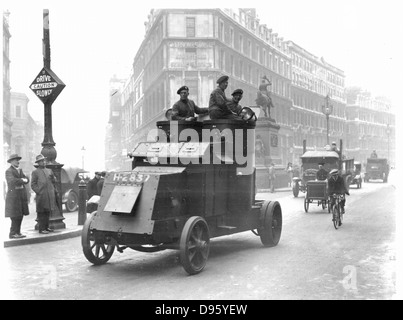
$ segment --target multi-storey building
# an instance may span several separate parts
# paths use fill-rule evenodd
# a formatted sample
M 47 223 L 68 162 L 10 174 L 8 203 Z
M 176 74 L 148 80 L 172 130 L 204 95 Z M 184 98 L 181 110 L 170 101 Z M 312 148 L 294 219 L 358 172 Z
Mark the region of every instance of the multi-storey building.
M 346 151 L 350 154 L 358 161 L 365 163 L 368 158 L 374 149 L 380 158 L 388 158 L 391 165 L 395 164 L 396 149 L 395 144 L 395 114 L 392 109 L 390 101 L 383 97 L 371 97 L 371 94 L 357 87 L 349 87 L 346 91 L 347 100 L 346 115 L 346 130 L 347 140 Z
M 10 93 L 11 89 L 10 82 L 10 67 L 9 46 L 11 34 L 10 35 L 8 18 L 10 13 L 7 11 L 3 13 L 3 159 L 5 164 L 9 155 L 15 151 L 11 149 L 11 129 L 12 123 L 10 115 Z
M 292 98 L 293 104 L 292 111 L 292 123 L 293 135 L 292 140 L 294 144 L 290 151 L 293 151 L 293 163 L 299 163 L 299 158 L 303 152 L 303 140 L 306 140 L 307 148 L 321 150 L 329 143 L 333 141 L 339 142 L 340 138 L 345 139 L 342 132 L 345 132 L 345 108 L 346 104 L 345 93 L 345 79 L 344 72 L 328 63 L 322 58 L 317 57 L 290 40 L 288 43 L 292 61 Z M 334 107 L 329 117 L 329 124 L 321 108 L 326 105 L 325 98 L 328 94 L 330 98 L 330 105 Z M 327 135 L 327 124 L 329 125 L 329 142 Z
M 121 155 L 122 147 L 122 140 L 121 133 L 122 119 L 121 115 L 122 109 L 122 89 L 126 81 L 123 79 L 118 79 L 116 76 L 110 80 L 110 106 L 109 119 L 108 124 L 106 128 L 105 145 L 105 166 L 106 170 L 111 171 L 116 169 L 121 166 L 122 159 Z
M 34 169 L 33 165 L 35 162 L 35 156 L 40 153 L 42 148 L 41 143 L 43 139 L 43 126 L 32 118 L 28 111 L 28 104 L 29 100 L 25 93 L 11 92 L 11 103 L 10 114 L 13 124 L 11 130 L 11 149 L 14 153 L 18 153 L 22 158 L 20 162 L 20 166 L 24 172 L 29 173 Z
M 207 108 L 211 91 L 216 87 L 216 80 L 223 74 L 230 76 L 229 85 L 226 91 L 227 95 L 237 88 L 243 88 L 244 97 L 240 104 L 247 106 L 255 105 L 256 94 L 263 74 L 272 81 L 271 96 L 275 106 L 272 115 L 280 125 L 288 124 L 280 134 L 280 141 L 283 148 L 281 157 L 286 158 L 291 141 L 287 142 L 285 138 L 292 135 L 290 123 L 291 101 L 291 67 L 290 54 L 286 42 L 265 25 L 261 25 L 254 9 L 240 9 L 236 11 L 228 9 L 160 9 L 151 11 L 146 26 L 146 35 L 133 61 L 133 74 L 126 84 L 122 92 L 121 133 L 123 148 L 129 150 L 134 147 L 135 143 L 146 139 L 151 129 L 155 129 L 156 121 L 164 119 L 164 114 L 179 98 L 175 91 L 184 84 L 189 87 L 189 98 L 195 101 L 198 106 Z

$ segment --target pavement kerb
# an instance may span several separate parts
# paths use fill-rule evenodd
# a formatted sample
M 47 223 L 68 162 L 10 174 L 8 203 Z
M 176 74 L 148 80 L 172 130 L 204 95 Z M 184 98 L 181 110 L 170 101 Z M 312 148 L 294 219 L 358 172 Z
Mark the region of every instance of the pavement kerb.
M 39 234 L 37 230 L 30 230 L 24 233 L 27 237 L 25 238 L 4 240 L 4 247 L 10 247 L 24 245 L 41 243 L 53 241 L 62 240 L 79 236 L 81 236 L 82 230 L 82 226 L 76 226 L 78 227 L 56 230 L 52 233 L 45 235 Z

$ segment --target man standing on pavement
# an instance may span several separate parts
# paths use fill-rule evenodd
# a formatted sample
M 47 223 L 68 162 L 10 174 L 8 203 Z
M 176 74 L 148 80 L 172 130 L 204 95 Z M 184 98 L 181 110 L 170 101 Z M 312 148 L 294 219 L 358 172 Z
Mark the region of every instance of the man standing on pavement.
M 21 233 L 21 226 L 24 215 L 29 215 L 28 200 L 25 185 L 29 183 L 29 179 L 25 175 L 19 167 L 19 160 L 22 158 L 16 154 L 12 154 L 7 162 L 11 164 L 10 168 L 7 169 L 5 173 L 7 184 L 7 189 L 5 208 L 5 217 L 9 217 L 11 220 L 11 226 L 9 236 L 10 239 L 17 239 L 27 237 Z
M 88 182 L 87 187 L 87 197 L 88 201 L 93 195 L 100 195 L 98 192 L 97 185 L 101 178 L 101 172 L 97 172 L 99 171 L 95 172 L 95 176 Z
M 268 174 L 269 182 L 269 188 L 271 193 L 275 192 L 274 191 L 274 184 L 276 176 L 275 173 L 275 167 L 274 169 L 275 164 L 274 163 L 271 163 L 270 167 L 269 165 L 269 176 Z
M 32 172 L 31 181 L 31 189 L 35 192 L 36 196 L 36 206 L 39 234 L 47 234 L 54 231 L 53 229 L 49 228 L 49 221 L 51 213 L 56 211 L 58 208 L 56 203 L 57 191 L 55 184 L 56 184 L 56 179 L 51 169 L 46 168 L 46 158 L 42 155 L 38 155 L 35 162 L 37 163 L 38 167 Z
M 106 174 L 106 171 L 103 171 L 99 174 L 101 174 L 101 178 L 100 179 L 97 183 L 97 194 L 100 195 L 101 195 L 102 191 L 105 178 Z

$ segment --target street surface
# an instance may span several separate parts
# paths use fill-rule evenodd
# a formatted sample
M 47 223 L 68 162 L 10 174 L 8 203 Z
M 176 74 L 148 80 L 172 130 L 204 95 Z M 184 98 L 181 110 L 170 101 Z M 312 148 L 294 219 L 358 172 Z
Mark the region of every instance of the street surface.
M 361 190 L 352 185 L 347 202 L 344 223 L 338 230 L 334 230 L 330 213 L 315 204 L 310 205 L 308 213 L 304 211 L 304 194 L 300 193 L 299 198 L 294 198 L 291 191 L 259 194 L 258 198 L 276 200 L 280 202 L 283 214 L 283 231 L 278 247 L 264 248 L 259 239 L 251 231 L 212 239 L 209 257 L 204 271 L 194 276 L 188 276 L 179 263 L 177 251 L 169 250 L 153 253 L 142 253 L 128 249 L 122 253 L 116 251 L 108 263 L 101 266 L 92 266 L 82 254 L 80 237 L 60 241 L 6 248 L 2 252 L 2 274 L 1 299 L 124 299 L 147 300 L 152 299 L 175 300 L 257 299 L 396 299 L 396 274 L 397 268 L 395 187 L 391 178 L 389 183 L 373 182 L 364 184 Z

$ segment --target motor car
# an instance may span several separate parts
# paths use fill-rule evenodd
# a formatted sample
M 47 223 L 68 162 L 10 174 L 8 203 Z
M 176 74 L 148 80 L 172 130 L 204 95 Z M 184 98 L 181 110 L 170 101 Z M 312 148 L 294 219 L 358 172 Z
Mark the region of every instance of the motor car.
M 81 180 L 84 180 L 87 184 L 91 177 L 90 172 L 78 167 L 67 167 L 61 169 L 61 181 L 62 203 L 68 212 L 76 211 L 78 208 L 78 204 L 79 184 Z
M 365 176 L 364 177 L 364 181 L 367 182 L 370 180 L 382 179 L 385 184 L 388 180 L 389 170 L 389 166 L 388 162 L 386 158 L 368 158 L 367 160 Z

